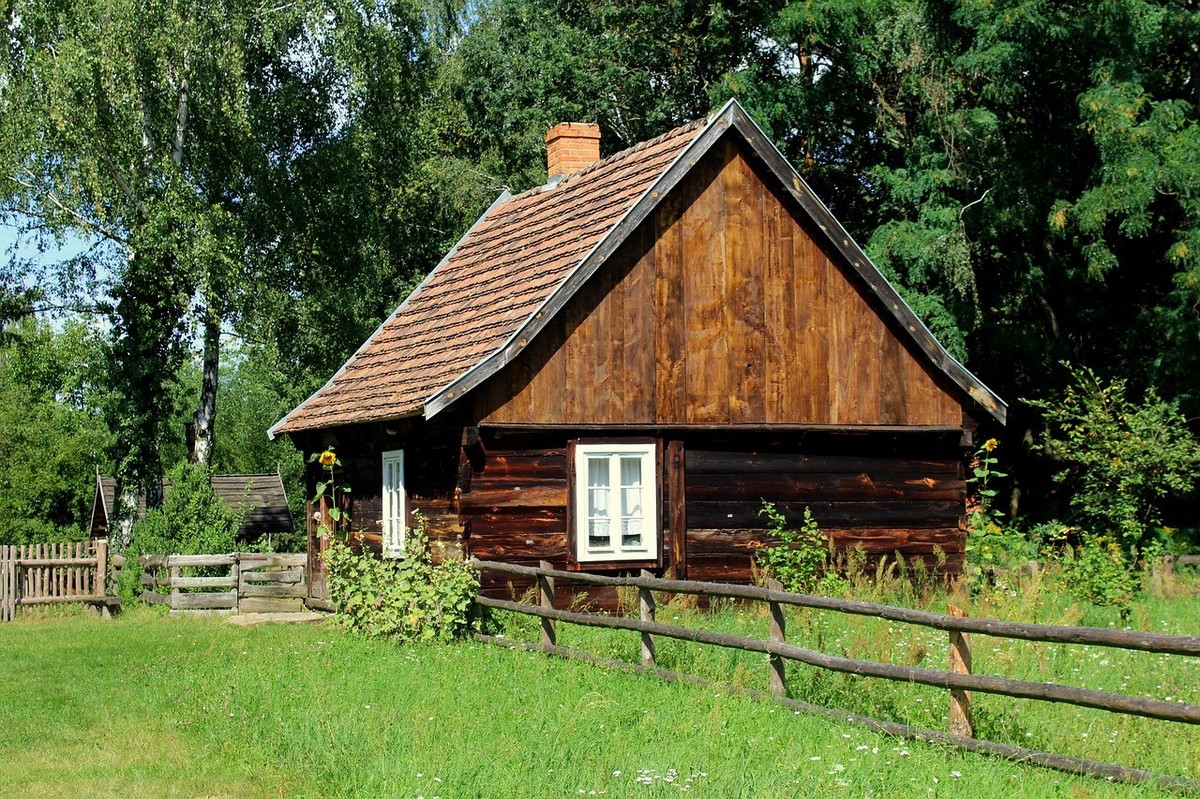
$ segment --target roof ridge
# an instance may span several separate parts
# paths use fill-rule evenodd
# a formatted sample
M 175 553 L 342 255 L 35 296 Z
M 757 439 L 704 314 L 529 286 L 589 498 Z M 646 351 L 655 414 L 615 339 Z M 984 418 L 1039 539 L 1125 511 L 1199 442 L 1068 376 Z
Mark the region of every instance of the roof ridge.
M 509 202 L 521 200 L 537 194 L 564 187 L 587 175 L 625 159 L 633 155 L 662 143 L 667 140 L 704 126 L 712 119 L 711 113 L 671 129 L 653 138 L 638 143 L 598 161 L 576 172 L 568 174 L 556 182 L 533 187 L 509 198 Z

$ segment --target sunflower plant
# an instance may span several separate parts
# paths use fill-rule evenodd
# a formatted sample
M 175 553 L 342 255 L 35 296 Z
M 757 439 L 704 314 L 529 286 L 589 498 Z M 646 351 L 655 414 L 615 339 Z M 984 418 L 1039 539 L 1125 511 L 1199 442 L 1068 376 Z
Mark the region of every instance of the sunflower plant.
M 332 446 L 320 452 L 311 454 L 308 463 L 318 463 L 323 471 L 328 472 L 328 479 L 316 482 L 315 493 L 310 502 L 315 505 L 328 496 L 329 502 L 327 517 L 318 510 L 313 514 L 318 523 L 318 536 L 332 535 L 344 521 L 349 522 L 349 516 L 342 510 L 338 497 L 340 492 L 343 496 L 352 490 L 348 484 L 338 484 L 335 473 L 336 469 L 342 466 L 342 462 L 338 458 Z M 333 530 L 327 523 L 326 518 L 333 521 Z
M 967 520 L 968 531 L 967 554 L 976 564 L 987 564 L 995 562 L 1004 550 L 1004 531 L 1000 521 L 1004 514 L 994 507 L 997 491 L 990 483 L 994 479 L 1008 476 L 996 468 L 998 461 L 995 453 L 999 446 L 998 439 L 989 438 L 976 450 L 971 465 L 971 475 L 965 482 L 975 485 L 975 496 L 969 501 Z

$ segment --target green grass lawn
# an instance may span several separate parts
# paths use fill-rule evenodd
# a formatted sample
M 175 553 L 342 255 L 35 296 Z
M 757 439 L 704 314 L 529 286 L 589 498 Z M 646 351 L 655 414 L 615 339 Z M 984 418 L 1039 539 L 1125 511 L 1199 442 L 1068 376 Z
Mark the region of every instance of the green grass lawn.
M 701 796 L 1094 797 L 1159 795 L 1154 789 L 1111 785 L 896 739 L 787 710 L 773 703 L 480 644 L 405 647 L 353 637 L 328 624 L 238 628 L 218 620 L 168 618 L 137 609 L 110 623 L 77 615 L 0 625 L 0 662 L 5 665 L 0 697 L 0 797 L 440 797 Z M 1181 762 L 1173 773 L 1187 773 L 1195 764 L 1195 738 L 1177 724 L 1160 731 Z M 729 657 L 721 666 L 749 685 L 766 669 L 762 659 Z M 693 655 L 693 666 L 712 671 L 711 655 Z M 814 678 L 793 667 L 795 690 Z M 941 716 L 944 697 L 932 690 L 928 700 Z M 1125 754 L 1157 744 L 1122 742 Z M 916 688 L 896 704 L 918 707 Z M 1049 707 L 1068 724 L 1074 709 Z M 736 610 L 715 621 L 736 625 Z M 597 643 L 576 629 L 563 635 Z

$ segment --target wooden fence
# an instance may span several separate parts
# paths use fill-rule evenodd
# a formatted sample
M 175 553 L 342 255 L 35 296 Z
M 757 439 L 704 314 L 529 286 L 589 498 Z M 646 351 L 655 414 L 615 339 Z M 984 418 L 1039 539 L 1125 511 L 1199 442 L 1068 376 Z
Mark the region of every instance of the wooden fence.
M 543 621 L 540 644 L 521 644 L 477 633 L 480 640 L 542 651 L 640 671 L 650 671 L 668 679 L 693 679 L 656 667 L 655 636 L 768 654 L 770 693 L 789 705 L 912 739 L 941 741 L 963 748 L 1055 769 L 1132 783 L 1153 782 L 1166 787 L 1200 791 L 1200 781 L 974 739 L 970 714 L 970 691 L 1062 703 L 1182 723 L 1200 724 L 1200 706 L 1141 698 L 1090 689 L 972 674 L 968 635 L 973 633 L 1039 642 L 1084 644 L 1181 656 L 1200 656 L 1200 637 L 1097 628 L 1033 624 L 965 617 L 959 611 L 947 615 L 864 602 L 782 592 L 777 583 L 767 588 L 682 580 L 660 579 L 643 570 L 640 576 L 616 577 L 553 569 L 546 561 L 538 568 L 491 561 L 471 560 L 473 569 L 535 579 L 538 587 L 536 605 L 479 595 L 475 605 L 536 616 Z M 948 632 L 948 671 L 875 662 L 830 655 L 787 643 L 783 606 L 808 607 L 930 627 Z M 950 732 L 922 729 L 814 706 L 786 698 L 785 670 L 788 659 L 827 670 L 948 689 Z M 769 630 L 765 640 L 659 623 L 655 619 L 654 591 L 765 602 L 769 608 Z M 555 579 L 595 585 L 636 588 L 639 594 L 640 619 L 631 619 L 562 610 L 554 608 Z M 642 644 L 641 664 L 636 666 L 557 646 L 555 624 L 559 621 L 639 633 Z
M 307 591 L 307 554 L 228 553 L 212 555 L 144 555 L 141 559 L 143 570 L 141 599 L 147 603 L 168 605 L 172 612 L 204 611 L 230 614 L 260 612 L 302 612 Z M 213 575 L 214 570 L 227 573 Z
M 113 608 L 119 606 L 119 600 L 108 595 L 108 552 L 106 538 L 92 541 L 12 546 L 0 546 L 0 622 L 13 620 L 18 607 L 62 603 L 84 603 L 109 617 Z

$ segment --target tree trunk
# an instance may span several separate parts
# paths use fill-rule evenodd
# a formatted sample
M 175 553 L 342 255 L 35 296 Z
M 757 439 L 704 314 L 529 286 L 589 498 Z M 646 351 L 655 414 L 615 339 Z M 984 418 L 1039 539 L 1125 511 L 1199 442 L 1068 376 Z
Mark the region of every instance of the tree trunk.
M 190 450 L 189 457 L 193 463 L 209 466 L 212 460 L 219 374 L 220 352 L 220 317 L 213 309 L 210 297 L 203 315 L 204 332 L 202 381 L 198 407 L 193 416 L 191 434 L 189 438 Z

